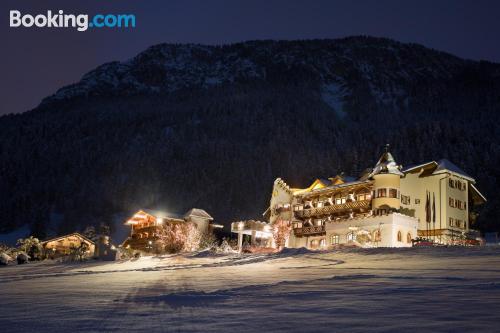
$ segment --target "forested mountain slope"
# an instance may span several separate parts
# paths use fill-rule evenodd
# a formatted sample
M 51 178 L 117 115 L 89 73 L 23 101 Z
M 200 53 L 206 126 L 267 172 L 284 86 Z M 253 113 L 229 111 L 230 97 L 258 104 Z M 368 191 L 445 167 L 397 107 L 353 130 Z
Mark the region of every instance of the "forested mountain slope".
M 28 223 L 36 234 L 69 231 L 91 224 L 109 223 L 141 207 L 154 207 L 180 213 L 194 206 L 206 209 L 220 223 L 227 224 L 235 219 L 260 218 L 268 203 L 273 180 L 281 176 L 292 186 L 306 186 L 316 177 L 329 177 L 341 172 L 356 176 L 365 168 L 373 166 L 384 144 L 390 143 L 397 162 L 405 165 L 443 158 L 449 159 L 478 180 L 478 186 L 488 198 L 479 221 L 482 230 L 499 229 L 495 213 L 500 209 L 499 195 L 500 149 L 498 142 L 500 127 L 500 64 L 465 60 L 418 45 L 371 37 L 351 37 L 333 40 L 279 41 L 254 41 L 222 46 L 160 44 L 150 48 L 128 61 L 105 64 L 83 76 L 80 82 L 63 88 L 43 101 L 39 107 L 26 113 L 0 117 L 0 227 L 4 232 Z

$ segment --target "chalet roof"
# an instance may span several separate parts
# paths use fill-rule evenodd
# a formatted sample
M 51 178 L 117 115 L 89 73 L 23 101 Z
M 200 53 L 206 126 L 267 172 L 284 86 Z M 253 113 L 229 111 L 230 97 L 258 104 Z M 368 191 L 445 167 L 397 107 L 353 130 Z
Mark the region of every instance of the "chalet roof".
M 166 219 L 182 219 L 183 217 L 182 215 L 168 212 L 160 210 L 152 209 L 142 209 L 142 211 L 150 215 L 161 218 Z
M 403 176 L 403 174 L 400 170 L 400 168 L 397 164 L 394 158 L 388 149 L 388 146 L 386 146 L 386 149 L 379 159 L 372 172 L 370 173 L 369 178 L 373 177 L 374 175 L 381 174 L 393 174 Z
M 434 173 L 438 173 L 441 171 L 448 170 L 466 177 L 471 178 L 473 178 L 470 176 L 464 171 L 450 161 L 446 159 L 442 159 L 437 162 L 438 165 Z
M 367 185 L 371 183 L 371 181 L 369 180 L 357 180 L 357 181 L 342 183 L 343 184 L 334 185 L 314 190 L 309 192 L 303 193 L 302 197 L 306 197 L 310 195 L 315 195 L 320 194 L 334 190 L 341 189 L 358 186 Z
M 199 217 L 204 218 L 209 220 L 213 220 L 213 217 L 208 214 L 205 210 L 197 208 L 193 208 L 187 212 L 184 216 L 186 219 L 191 216 Z
M 474 181 L 474 179 L 464 171 L 450 161 L 446 159 L 441 159 L 438 161 L 431 161 L 417 165 L 406 167 L 403 171 L 405 174 L 413 171 L 420 171 L 421 169 L 425 169 L 420 175 L 420 177 L 424 177 L 437 174 L 447 172 L 445 171 L 450 171 L 454 173 L 469 179 L 470 181 Z
M 95 244 L 95 242 L 78 232 L 74 232 L 69 234 L 60 236 L 42 241 L 41 244 L 44 244 L 49 242 L 56 241 L 72 236 L 76 236 L 79 237 L 84 240 L 91 243 L 91 244 Z
M 475 204 L 482 204 L 486 202 L 487 200 L 485 196 L 471 183 L 469 183 L 469 192 L 471 196 L 471 197 Z

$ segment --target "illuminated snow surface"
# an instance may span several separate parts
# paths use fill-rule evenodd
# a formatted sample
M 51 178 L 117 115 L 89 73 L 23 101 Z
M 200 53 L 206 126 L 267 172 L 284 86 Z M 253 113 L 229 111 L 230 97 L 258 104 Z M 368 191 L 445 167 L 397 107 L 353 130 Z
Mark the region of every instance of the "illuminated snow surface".
M 46 262 L 16 266 L 0 267 L 0 332 L 92 332 L 96 331 L 145 332 L 256 332 L 282 331 L 291 332 L 350 332 L 363 331 L 374 332 L 389 331 L 400 332 L 404 330 L 444 332 L 471 331 L 493 332 L 499 330 L 500 308 L 500 247 L 486 247 L 482 248 L 439 248 L 348 250 L 321 252 L 310 252 L 304 249 L 289 250 L 273 255 L 244 255 L 208 256 L 204 254 L 155 257 L 143 257 L 138 260 L 108 263 L 62 264 Z

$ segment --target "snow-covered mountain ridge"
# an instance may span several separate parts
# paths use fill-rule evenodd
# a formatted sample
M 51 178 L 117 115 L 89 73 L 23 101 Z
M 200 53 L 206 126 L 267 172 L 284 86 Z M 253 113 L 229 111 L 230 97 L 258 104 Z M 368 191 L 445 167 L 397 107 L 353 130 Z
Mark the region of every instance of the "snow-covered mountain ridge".
M 384 104 L 391 103 L 404 97 L 406 86 L 419 80 L 436 79 L 449 79 L 465 65 L 467 61 L 445 53 L 432 50 L 413 44 L 405 44 L 382 38 L 354 37 L 334 40 L 286 41 L 256 41 L 220 46 L 212 46 L 189 44 L 159 44 L 149 48 L 128 61 L 107 63 L 84 75 L 79 82 L 62 88 L 43 102 L 47 103 L 56 100 L 66 100 L 79 97 L 119 95 L 164 94 L 184 89 L 202 88 L 217 85 L 240 83 L 255 80 L 276 80 L 277 75 L 289 74 L 293 78 L 295 72 L 323 87 L 328 87 L 333 84 L 352 94 L 360 83 L 366 86 L 370 94 L 379 102 Z

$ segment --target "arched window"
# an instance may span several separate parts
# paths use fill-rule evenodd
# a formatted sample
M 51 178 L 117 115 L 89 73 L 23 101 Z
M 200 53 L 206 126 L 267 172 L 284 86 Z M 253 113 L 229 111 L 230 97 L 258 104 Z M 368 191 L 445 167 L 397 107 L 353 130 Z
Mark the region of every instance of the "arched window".
M 340 236 L 336 234 L 332 234 L 330 238 L 332 246 L 333 245 L 335 245 L 340 243 Z
M 355 232 L 350 232 L 346 235 L 347 241 L 348 242 L 354 242 L 356 238 L 356 237 L 354 233 Z
M 321 247 L 325 247 L 326 245 L 326 240 L 325 239 L 321 239 L 319 242 L 319 246 Z
M 316 239 L 312 239 L 314 240 L 311 240 L 310 245 L 310 247 L 314 249 L 318 247 L 319 243 L 320 242 Z
M 375 242 L 380 242 L 381 240 L 381 234 L 380 230 L 375 230 L 373 234 L 373 238 Z
M 398 231 L 397 237 L 397 241 L 400 242 L 402 242 L 402 235 L 401 231 Z
M 411 243 L 412 239 L 411 233 L 407 233 L 407 243 Z

